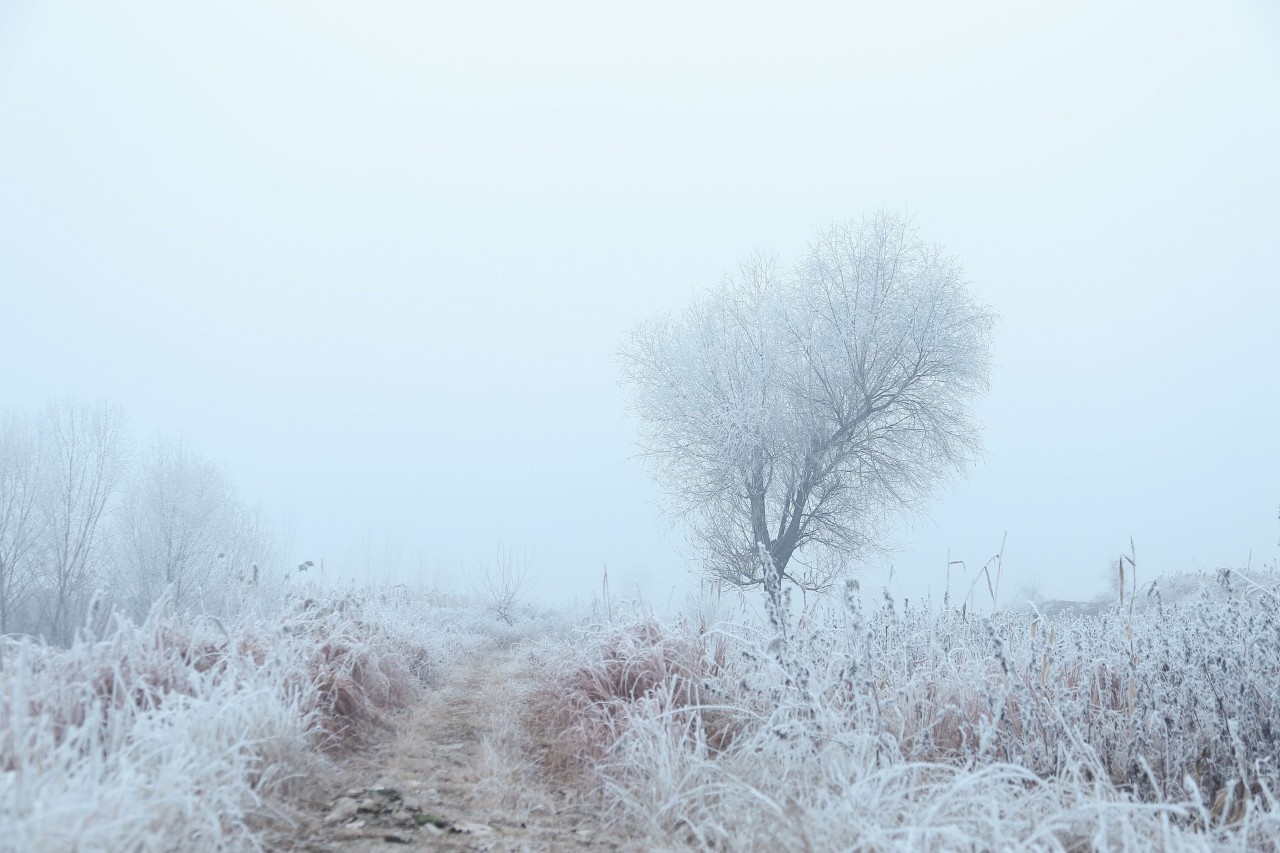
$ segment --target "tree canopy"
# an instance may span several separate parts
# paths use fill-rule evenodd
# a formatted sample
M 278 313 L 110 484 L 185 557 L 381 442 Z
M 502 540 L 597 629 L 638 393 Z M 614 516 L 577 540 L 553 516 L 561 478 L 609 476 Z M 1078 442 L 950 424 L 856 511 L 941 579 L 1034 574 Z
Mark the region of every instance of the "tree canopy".
M 766 565 L 757 555 L 762 544 L 779 576 L 806 588 L 821 589 L 858 557 L 882 546 L 886 520 L 896 511 L 917 507 L 948 474 L 962 472 L 981 444 L 971 405 L 987 389 L 994 313 L 973 298 L 960 264 L 939 247 L 922 241 L 911 221 L 884 212 L 821 230 L 797 263 L 787 268 L 774 257 L 754 255 L 712 290 L 681 311 L 654 318 L 635 329 L 622 348 L 623 379 L 640 420 L 640 445 L 670 500 L 668 510 L 687 521 L 710 574 L 740 586 L 762 584 Z

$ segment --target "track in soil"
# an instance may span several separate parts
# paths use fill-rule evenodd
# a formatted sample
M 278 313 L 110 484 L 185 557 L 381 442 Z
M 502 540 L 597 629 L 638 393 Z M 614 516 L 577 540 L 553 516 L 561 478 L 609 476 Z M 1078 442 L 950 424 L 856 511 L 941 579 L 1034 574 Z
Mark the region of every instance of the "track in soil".
M 572 794 L 554 786 L 538 769 L 537 748 L 521 735 L 518 706 L 526 679 L 518 656 L 507 650 L 488 649 L 446 685 L 428 690 L 422 700 L 393 718 L 392 729 L 369 746 L 333 762 L 328 775 L 309 782 L 299 804 L 299 824 L 285 836 L 272 838 L 278 849 L 297 851 L 383 851 L 406 847 L 430 850 L 514 851 L 614 850 L 620 847 L 602 825 L 598 809 L 576 803 Z

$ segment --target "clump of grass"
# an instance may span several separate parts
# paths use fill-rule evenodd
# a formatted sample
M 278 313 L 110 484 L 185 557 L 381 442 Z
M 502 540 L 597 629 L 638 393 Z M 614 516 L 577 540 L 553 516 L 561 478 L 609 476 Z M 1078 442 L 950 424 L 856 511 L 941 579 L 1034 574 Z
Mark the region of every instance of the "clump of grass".
M 333 601 L 295 607 L 268 621 L 249 620 L 229 625 L 215 619 L 178 619 L 159 606 L 141 626 L 122 621 L 100 639 L 80 638 L 67 649 L 7 638 L 0 647 L 0 825 L 0 850 L 80 850 L 89 843 L 102 850 L 237 849 L 256 846 L 264 821 L 297 779 L 318 761 L 315 749 L 356 741 L 387 712 L 407 702 L 418 688 L 390 637 Z
M 173 624 L 155 622 L 139 627 L 123 626 L 101 643 L 78 642 L 63 651 L 27 643 L 9 643 L 0 654 L 0 810 L 6 830 L 0 846 L 8 849 L 79 850 L 90 838 L 105 849 L 159 849 L 175 845 L 214 849 L 248 843 L 264 799 L 280 793 L 305 763 L 311 718 L 305 708 L 306 694 L 282 688 L 295 672 L 289 658 L 274 652 L 239 657 L 213 639 L 195 639 Z
M 405 706 L 414 696 L 417 682 L 401 648 L 372 623 L 354 616 L 361 608 L 358 600 L 346 597 L 323 603 L 311 598 L 304 599 L 284 621 L 283 630 L 300 649 L 303 665 L 299 673 L 308 697 L 306 710 L 314 713 L 317 731 L 327 734 L 326 744 L 335 744 L 357 737 L 369 728 L 384 726 L 386 712 Z
M 706 625 L 682 622 L 670 627 L 645 614 L 629 620 L 591 622 L 574 632 L 566 642 L 557 638 L 537 646 L 533 656 L 540 662 L 540 683 L 531 700 L 540 731 L 551 733 L 548 761 L 561 770 L 601 760 L 626 727 L 625 709 L 638 703 L 655 709 L 669 729 L 705 740 L 712 748 L 724 748 L 734 737 L 733 707 L 720 707 L 719 698 L 729 695 L 725 686 L 727 642 L 709 631 Z

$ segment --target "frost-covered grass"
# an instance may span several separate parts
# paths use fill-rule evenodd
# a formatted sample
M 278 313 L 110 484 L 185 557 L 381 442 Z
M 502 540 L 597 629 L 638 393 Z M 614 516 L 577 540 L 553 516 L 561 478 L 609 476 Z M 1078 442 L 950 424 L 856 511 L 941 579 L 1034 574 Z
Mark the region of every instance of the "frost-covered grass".
M 1040 618 L 1033 612 L 1000 611 L 985 619 L 944 608 L 860 605 L 854 592 L 798 618 L 778 611 L 761 620 L 707 597 L 683 617 L 662 621 L 638 606 L 613 606 L 570 631 L 565 615 L 522 609 L 508 625 L 480 601 L 397 586 L 330 592 L 296 589 L 284 599 L 241 602 L 234 619 L 179 615 L 159 606 L 141 626 L 120 622 L 63 650 L 16 638 L 0 644 L 0 850 L 255 849 L 279 838 L 295 781 L 367 742 L 396 711 L 449 680 L 464 678 L 491 650 L 523 643 L 535 677 L 530 688 L 510 663 L 518 709 L 486 743 L 493 795 L 553 775 L 600 802 L 621 844 L 638 849 L 796 850 L 989 849 L 1276 849 L 1280 825 L 1280 576 L 1223 573 L 1177 579 L 1151 595 L 1096 614 Z
M 1131 600 L 1100 615 L 1040 619 L 1033 613 L 1003 611 L 981 620 L 945 609 L 882 607 L 866 613 L 854 596 L 798 621 L 776 614 L 766 623 L 702 612 L 664 623 L 640 611 L 593 621 L 571 643 L 543 643 L 534 650 L 543 685 L 534 700 L 535 720 L 553 744 L 550 770 L 579 772 L 600 788 L 621 834 L 648 848 L 824 850 L 835 849 L 1275 849 L 1280 828 L 1280 577 L 1222 573 L 1198 578 L 1200 591 L 1175 603 L 1154 593 L 1138 608 Z
M 396 710 L 440 680 L 484 643 L 508 643 L 548 628 L 547 617 L 531 613 L 513 625 L 499 624 L 481 607 L 437 593 L 413 592 L 401 587 L 334 594 L 313 590 L 273 602 L 245 602 L 237 620 L 171 614 L 161 605 L 141 626 L 118 621 L 113 628 L 60 650 L 28 639 L 6 639 L 0 647 L 0 849 L 14 851 L 236 849 L 261 849 L 267 824 L 288 818 L 281 806 L 293 783 L 344 748 L 362 743 Z

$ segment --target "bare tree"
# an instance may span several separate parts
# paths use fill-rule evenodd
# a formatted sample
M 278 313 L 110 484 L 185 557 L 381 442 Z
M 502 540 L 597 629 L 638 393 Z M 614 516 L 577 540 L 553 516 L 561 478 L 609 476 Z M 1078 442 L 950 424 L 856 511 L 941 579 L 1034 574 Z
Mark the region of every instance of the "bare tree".
M 69 644 L 84 616 L 84 609 L 94 590 L 104 552 L 101 540 L 100 521 L 120 483 L 125 461 L 125 420 L 122 410 L 108 403 L 84 404 L 66 400 L 50 404 L 40 427 L 47 444 L 47 475 L 40 502 L 44 529 L 42 561 L 40 576 L 43 632 L 50 642 Z
M 973 300 L 959 264 L 937 247 L 921 241 L 913 224 L 887 212 L 822 230 L 798 263 L 786 270 L 776 260 L 758 255 L 681 313 L 661 317 L 637 327 L 621 351 L 625 379 L 641 422 L 641 448 L 671 499 L 670 510 L 687 521 L 710 574 L 743 587 L 762 584 L 767 570 L 806 589 L 824 589 L 855 557 L 881 545 L 886 518 L 894 511 L 917 506 L 949 472 L 961 471 L 980 443 L 970 404 L 987 388 L 994 314 Z
M 135 617 L 142 617 L 165 588 L 176 607 L 188 606 L 203 587 L 212 581 L 219 564 L 224 564 L 236 507 L 230 486 L 213 463 L 205 461 L 180 442 L 161 440 L 156 441 L 147 451 L 125 490 L 120 516 L 119 551 L 121 573 L 130 585 L 131 608 Z
M 259 594 L 276 585 L 277 572 L 263 573 L 262 567 L 275 566 L 278 556 L 275 540 L 257 507 L 246 506 L 221 470 L 180 441 L 158 439 L 147 450 L 127 483 L 118 516 L 117 575 L 126 589 L 127 604 L 134 618 L 142 618 L 161 595 L 167 592 L 169 603 L 178 610 L 200 608 L 220 613 L 240 604 L 250 586 Z
M 494 564 L 485 568 L 479 578 L 472 583 L 476 593 L 485 603 L 489 611 L 509 625 L 514 624 L 515 609 L 520 599 L 533 586 L 532 560 L 528 553 L 516 554 L 508 549 L 500 547 Z
M 44 522 L 37 503 L 40 482 L 42 457 L 37 434 L 29 420 L 14 413 L 2 413 L 0 417 L 0 636 L 15 630 L 14 622 L 33 592 L 35 576 L 31 554 L 43 531 Z
M 259 576 L 259 567 L 276 566 L 283 560 L 284 550 L 271 526 L 265 518 L 259 504 L 247 504 L 235 497 L 232 504 L 225 546 L 222 552 L 228 579 L 256 587 L 262 592 L 279 587 L 277 572 L 269 575 L 275 581 Z

